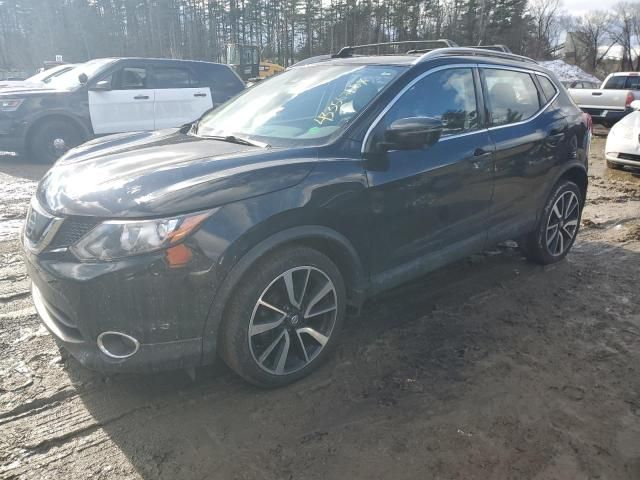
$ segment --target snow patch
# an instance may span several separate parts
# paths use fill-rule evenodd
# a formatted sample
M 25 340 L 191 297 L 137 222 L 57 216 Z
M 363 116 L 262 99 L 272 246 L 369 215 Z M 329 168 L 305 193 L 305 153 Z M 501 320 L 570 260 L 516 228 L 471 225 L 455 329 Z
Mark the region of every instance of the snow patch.
M 555 74 L 560 81 L 572 81 L 577 80 L 597 82 L 599 84 L 601 81 L 596 77 L 586 72 L 577 66 L 569 64 L 561 60 L 554 60 L 550 61 L 539 61 L 540 65 L 546 68 Z

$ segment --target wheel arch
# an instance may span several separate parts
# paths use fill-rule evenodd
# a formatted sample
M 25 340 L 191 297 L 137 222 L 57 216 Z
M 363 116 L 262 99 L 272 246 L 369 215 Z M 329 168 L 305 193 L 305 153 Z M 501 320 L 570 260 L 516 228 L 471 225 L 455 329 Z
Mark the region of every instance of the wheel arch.
M 558 177 L 554 185 L 563 180 L 569 180 L 574 182 L 579 188 L 581 192 L 582 196 L 581 200 L 584 208 L 584 205 L 586 198 L 588 183 L 588 175 L 586 169 L 582 164 L 578 165 L 574 164 L 565 169 Z
M 309 225 L 290 228 L 274 234 L 258 243 L 240 258 L 231 268 L 221 281 L 213 299 L 206 321 L 203 333 L 203 364 L 210 363 L 214 360 L 218 348 L 219 330 L 227 303 L 237 286 L 257 260 L 278 249 L 291 245 L 303 245 L 315 249 L 328 256 L 336 265 L 344 277 L 347 290 L 348 303 L 350 307 L 360 308 L 365 299 L 368 282 L 368 277 L 359 255 L 354 247 L 346 237 L 338 232 L 328 227 L 319 225 Z
M 42 125 L 49 121 L 60 120 L 73 123 L 82 133 L 85 141 L 91 138 L 93 134 L 90 128 L 77 118 L 68 114 L 58 112 L 56 113 L 51 113 L 43 115 L 34 120 L 28 128 L 24 138 L 25 146 L 24 144 L 25 151 L 28 150 L 31 139 L 34 131 Z

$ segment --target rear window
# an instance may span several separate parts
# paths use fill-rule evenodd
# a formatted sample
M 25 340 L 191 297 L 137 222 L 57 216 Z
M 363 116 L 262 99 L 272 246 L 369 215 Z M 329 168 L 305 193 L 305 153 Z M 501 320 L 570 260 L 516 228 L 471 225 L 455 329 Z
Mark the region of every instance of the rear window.
M 603 87 L 605 89 L 624 89 L 625 87 L 625 81 L 626 77 L 622 76 L 611 76 L 606 82 Z
M 539 75 L 537 77 L 543 92 L 543 94 L 547 102 L 553 98 L 557 92 L 557 90 L 552 82 L 546 77 Z
M 627 89 L 637 90 L 640 89 L 640 76 L 627 76 L 626 79 L 624 88 Z

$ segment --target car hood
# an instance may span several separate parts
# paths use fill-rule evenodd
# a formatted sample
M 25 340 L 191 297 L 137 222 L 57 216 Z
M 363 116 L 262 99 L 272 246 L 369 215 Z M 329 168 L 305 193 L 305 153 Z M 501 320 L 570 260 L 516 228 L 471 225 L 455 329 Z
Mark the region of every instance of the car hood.
M 44 83 L 32 83 L 18 82 L 20 85 L 11 85 L 3 86 L 0 82 L 0 96 L 9 96 L 13 97 L 18 96 L 26 96 L 43 95 L 54 93 L 66 93 L 71 90 L 68 90 L 52 87 Z
M 115 135 L 92 141 L 70 151 L 51 168 L 39 183 L 36 196 L 44 208 L 56 215 L 98 216 L 104 218 L 139 218 L 170 215 L 209 208 L 293 186 L 306 177 L 312 169 L 315 152 L 308 149 L 295 152 L 242 145 L 192 136 L 175 129 L 160 131 Z

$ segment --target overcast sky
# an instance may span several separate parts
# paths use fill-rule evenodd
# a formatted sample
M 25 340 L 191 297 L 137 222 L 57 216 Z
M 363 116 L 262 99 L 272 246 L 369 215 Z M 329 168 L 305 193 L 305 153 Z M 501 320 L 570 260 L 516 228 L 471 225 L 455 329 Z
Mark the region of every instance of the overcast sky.
M 563 7 L 571 14 L 577 15 L 595 10 L 612 10 L 615 3 L 617 3 L 617 0 L 562 0 Z

